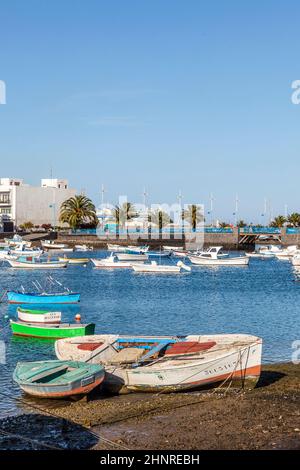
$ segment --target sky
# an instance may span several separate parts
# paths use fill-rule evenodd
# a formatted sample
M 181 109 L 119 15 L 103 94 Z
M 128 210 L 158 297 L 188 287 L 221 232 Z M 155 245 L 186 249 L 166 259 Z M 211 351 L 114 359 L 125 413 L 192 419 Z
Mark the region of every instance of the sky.
M 71 186 L 85 192 L 99 204 L 101 183 L 106 187 L 105 200 L 116 203 L 119 195 L 127 195 L 128 200 L 141 204 L 145 187 L 149 203 L 175 203 L 180 190 L 183 196 L 183 203 L 202 203 L 209 210 L 209 197 L 213 194 L 213 214 L 220 220 L 232 221 L 236 196 L 239 200 L 239 217 L 255 224 L 279 213 L 300 211 L 299 191 L 300 105 L 292 103 L 292 82 L 300 79 L 300 66 L 298 48 L 300 37 L 299 21 L 300 5 L 297 1 L 254 0 L 250 2 L 202 0 L 85 0 L 0 0 L 0 79 L 6 84 L 6 105 L 0 104 L 0 177 L 20 177 L 30 184 L 38 185 L 41 178 L 53 177 L 68 178 Z M 262 218 L 266 198 L 268 215 Z

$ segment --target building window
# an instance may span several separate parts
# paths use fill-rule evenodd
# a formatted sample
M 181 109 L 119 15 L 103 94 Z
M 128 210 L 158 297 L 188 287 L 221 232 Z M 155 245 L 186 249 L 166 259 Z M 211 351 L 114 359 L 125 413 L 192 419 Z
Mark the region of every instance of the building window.
M 9 208 L 1 208 L 0 211 L 1 215 L 2 214 L 10 215 L 11 211 L 11 209 Z
M 10 194 L 8 193 L 0 193 L 0 203 L 9 203 L 10 201 Z

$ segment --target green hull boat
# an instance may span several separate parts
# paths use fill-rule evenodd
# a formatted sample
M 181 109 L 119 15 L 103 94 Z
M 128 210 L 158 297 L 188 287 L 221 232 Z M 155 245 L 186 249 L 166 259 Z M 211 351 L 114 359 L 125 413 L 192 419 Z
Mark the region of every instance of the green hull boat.
M 53 339 L 65 338 L 70 337 L 90 335 L 94 335 L 95 326 L 96 325 L 92 323 L 88 324 L 53 324 L 27 323 L 22 321 L 18 321 L 10 320 L 12 331 L 14 335 L 34 337 Z

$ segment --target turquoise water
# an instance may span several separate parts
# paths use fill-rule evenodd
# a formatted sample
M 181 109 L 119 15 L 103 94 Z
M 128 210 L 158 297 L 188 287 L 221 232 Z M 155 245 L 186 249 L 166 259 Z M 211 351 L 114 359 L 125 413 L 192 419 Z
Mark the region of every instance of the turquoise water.
M 194 267 L 191 273 L 176 275 L 139 274 L 126 270 L 96 270 L 90 263 L 87 267 L 79 266 L 70 266 L 64 270 L 57 270 L 50 273 L 59 281 L 74 291 L 81 291 L 81 303 L 77 306 L 67 306 L 62 309 L 64 321 L 74 321 L 75 314 L 80 312 L 83 323 L 90 322 L 96 323 L 96 333 L 145 334 L 171 334 L 248 333 L 260 336 L 264 339 L 263 354 L 263 362 L 290 361 L 292 352 L 291 345 L 293 340 L 300 339 L 300 283 L 296 282 L 296 276 L 290 263 L 273 259 L 265 260 L 251 259 L 249 267 L 220 267 L 216 268 Z M 0 395 L 0 417 L 17 411 L 18 406 L 13 398 L 20 396 L 20 391 L 11 378 L 17 360 L 37 360 L 54 358 L 53 341 L 12 337 L 9 326 L 9 320 L 5 316 L 12 318 L 16 317 L 16 307 L 3 302 L 0 306 L 0 340 L 4 341 L 6 349 L 6 364 L 0 364 L 0 391 L 10 395 L 11 399 L 6 399 Z M 21 285 L 32 290 L 32 280 L 38 280 L 42 283 L 47 274 L 40 271 L 25 271 L 13 269 L 3 264 L 0 268 L 0 292 L 7 288 L 12 289 L 19 289 Z M 108 253 L 102 252 L 93 253 L 92 257 L 104 257 Z

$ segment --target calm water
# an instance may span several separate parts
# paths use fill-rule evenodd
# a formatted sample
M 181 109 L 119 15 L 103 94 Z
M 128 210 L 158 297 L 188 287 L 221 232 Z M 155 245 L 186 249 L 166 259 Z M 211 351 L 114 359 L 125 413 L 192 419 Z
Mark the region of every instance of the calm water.
M 290 263 L 273 259 L 264 261 L 251 259 L 249 267 L 220 267 L 216 268 L 194 267 L 191 273 L 176 275 L 139 274 L 124 270 L 97 270 L 89 266 L 71 266 L 64 270 L 51 271 L 55 278 L 74 291 L 81 291 L 81 302 L 79 306 L 69 306 L 62 309 L 64 321 L 73 321 L 76 314 L 80 312 L 83 322 L 95 322 L 97 333 L 143 334 L 233 333 L 240 332 L 261 336 L 264 340 L 263 358 L 264 362 L 286 361 L 291 359 L 291 344 L 293 340 L 300 339 L 300 283 L 295 282 L 296 276 Z M 12 399 L 5 399 L 0 394 L 0 416 L 17 412 L 18 406 L 13 397 L 21 396 L 18 387 L 14 385 L 11 378 L 17 360 L 35 360 L 55 358 L 52 341 L 11 337 L 8 318 L 16 317 L 16 307 L 3 302 L 0 306 L 0 340 L 6 343 L 6 364 L 0 364 L 0 390 L 10 395 Z M 21 285 L 33 291 L 31 281 L 38 279 L 41 283 L 46 276 L 45 272 L 26 272 L 10 268 L 3 264 L 0 268 L 0 292 L 7 288 L 12 289 L 19 289 Z M 92 253 L 94 257 L 106 256 L 105 252 Z

